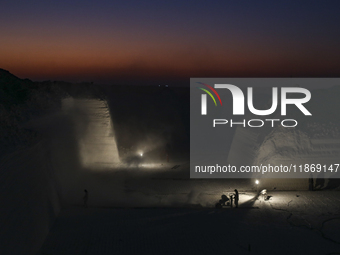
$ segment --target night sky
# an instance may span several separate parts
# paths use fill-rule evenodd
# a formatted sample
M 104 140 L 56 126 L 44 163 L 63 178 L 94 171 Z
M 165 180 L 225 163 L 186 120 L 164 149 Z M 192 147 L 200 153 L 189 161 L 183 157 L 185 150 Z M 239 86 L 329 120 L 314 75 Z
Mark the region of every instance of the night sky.
M 13 1 L 2 1 L 0 9 L 0 67 L 22 78 L 41 80 L 91 81 L 102 83 L 114 83 L 119 81 L 146 80 L 185 80 L 189 84 L 189 77 L 297 77 L 331 77 L 340 76 L 340 1 L 232 1 L 144 1 L 88 1 L 15 0 Z

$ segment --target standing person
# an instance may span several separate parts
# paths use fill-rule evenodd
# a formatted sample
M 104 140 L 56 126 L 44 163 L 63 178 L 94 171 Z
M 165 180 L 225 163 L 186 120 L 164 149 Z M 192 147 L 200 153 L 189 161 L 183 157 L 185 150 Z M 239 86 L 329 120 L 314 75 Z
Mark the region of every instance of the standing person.
M 86 189 L 84 190 L 85 194 L 83 198 L 84 202 L 84 207 L 86 208 L 89 206 L 87 205 L 88 199 L 88 192 Z
M 233 207 L 233 195 L 234 194 L 230 195 L 230 205 L 232 209 Z
M 234 197 L 235 201 L 235 207 L 238 208 L 239 194 L 237 189 L 233 190 L 235 191 L 235 199 Z

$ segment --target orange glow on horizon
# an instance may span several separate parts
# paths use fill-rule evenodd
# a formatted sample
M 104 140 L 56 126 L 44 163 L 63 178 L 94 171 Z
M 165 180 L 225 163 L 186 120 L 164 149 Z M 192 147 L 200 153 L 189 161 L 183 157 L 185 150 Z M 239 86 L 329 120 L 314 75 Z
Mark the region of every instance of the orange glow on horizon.
M 150 41 L 127 42 L 110 40 L 106 41 L 87 40 L 74 37 L 68 38 L 47 38 L 41 43 L 34 38 L 21 41 L 17 38 L 5 38 L 3 46 L 0 50 L 0 68 L 5 69 L 22 78 L 28 78 L 34 80 L 57 80 L 74 81 L 107 80 L 126 77 L 143 78 L 161 77 L 184 78 L 199 76 L 203 77 L 240 76 L 287 76 L 320 74 L 325 75 L 338 73 L 338 60 L 332 52 L 310 55 L 309 49 L 304 52 L 302 48 L 290 49 L 284 44 L 273 47 L 259 44 L 250 44 L 247 48 L 236 40 L 230 41 L 227 45 L 222 42 L 217 42 L 212 46 L 203 42 L 180 42 L 172 41 L 168 42 Z

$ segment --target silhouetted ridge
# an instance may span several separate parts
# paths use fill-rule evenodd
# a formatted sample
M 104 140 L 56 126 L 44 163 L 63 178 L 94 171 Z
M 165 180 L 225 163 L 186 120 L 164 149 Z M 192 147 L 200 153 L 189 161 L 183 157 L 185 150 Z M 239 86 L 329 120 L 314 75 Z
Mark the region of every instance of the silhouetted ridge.
M 0 102 L 6 107 L 7 107 L 11 104 L 20 104 L 22 103 L 28 98 L 29 94 L 29 88 L 33 86 L 33 82 L 27 79 L 21 79 L 10 73 L 10 72 L 3 69 L 0 69 Z

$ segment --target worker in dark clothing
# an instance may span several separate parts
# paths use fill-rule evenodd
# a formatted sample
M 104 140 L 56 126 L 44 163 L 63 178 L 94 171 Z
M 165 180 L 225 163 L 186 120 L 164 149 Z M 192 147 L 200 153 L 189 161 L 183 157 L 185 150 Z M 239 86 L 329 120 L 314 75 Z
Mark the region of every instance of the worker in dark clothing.
M 87 208 L 88 206 L 87 202 L 88 204 L 88 192 L 86 189 L 84 190 L 85 194 L 83 198 L 84 202 L 84 207 Z
M 233 190 L 235 191 L 235 198 L 234 196 L 235 202 L 235 207 L 238 208 L 239 194 L 237 189 Z
M 226 195 L 222 195 L 221 198 L 220 203 L 224 206 L 225 206 L 227 201 L 229 200 L 227 196 Z

